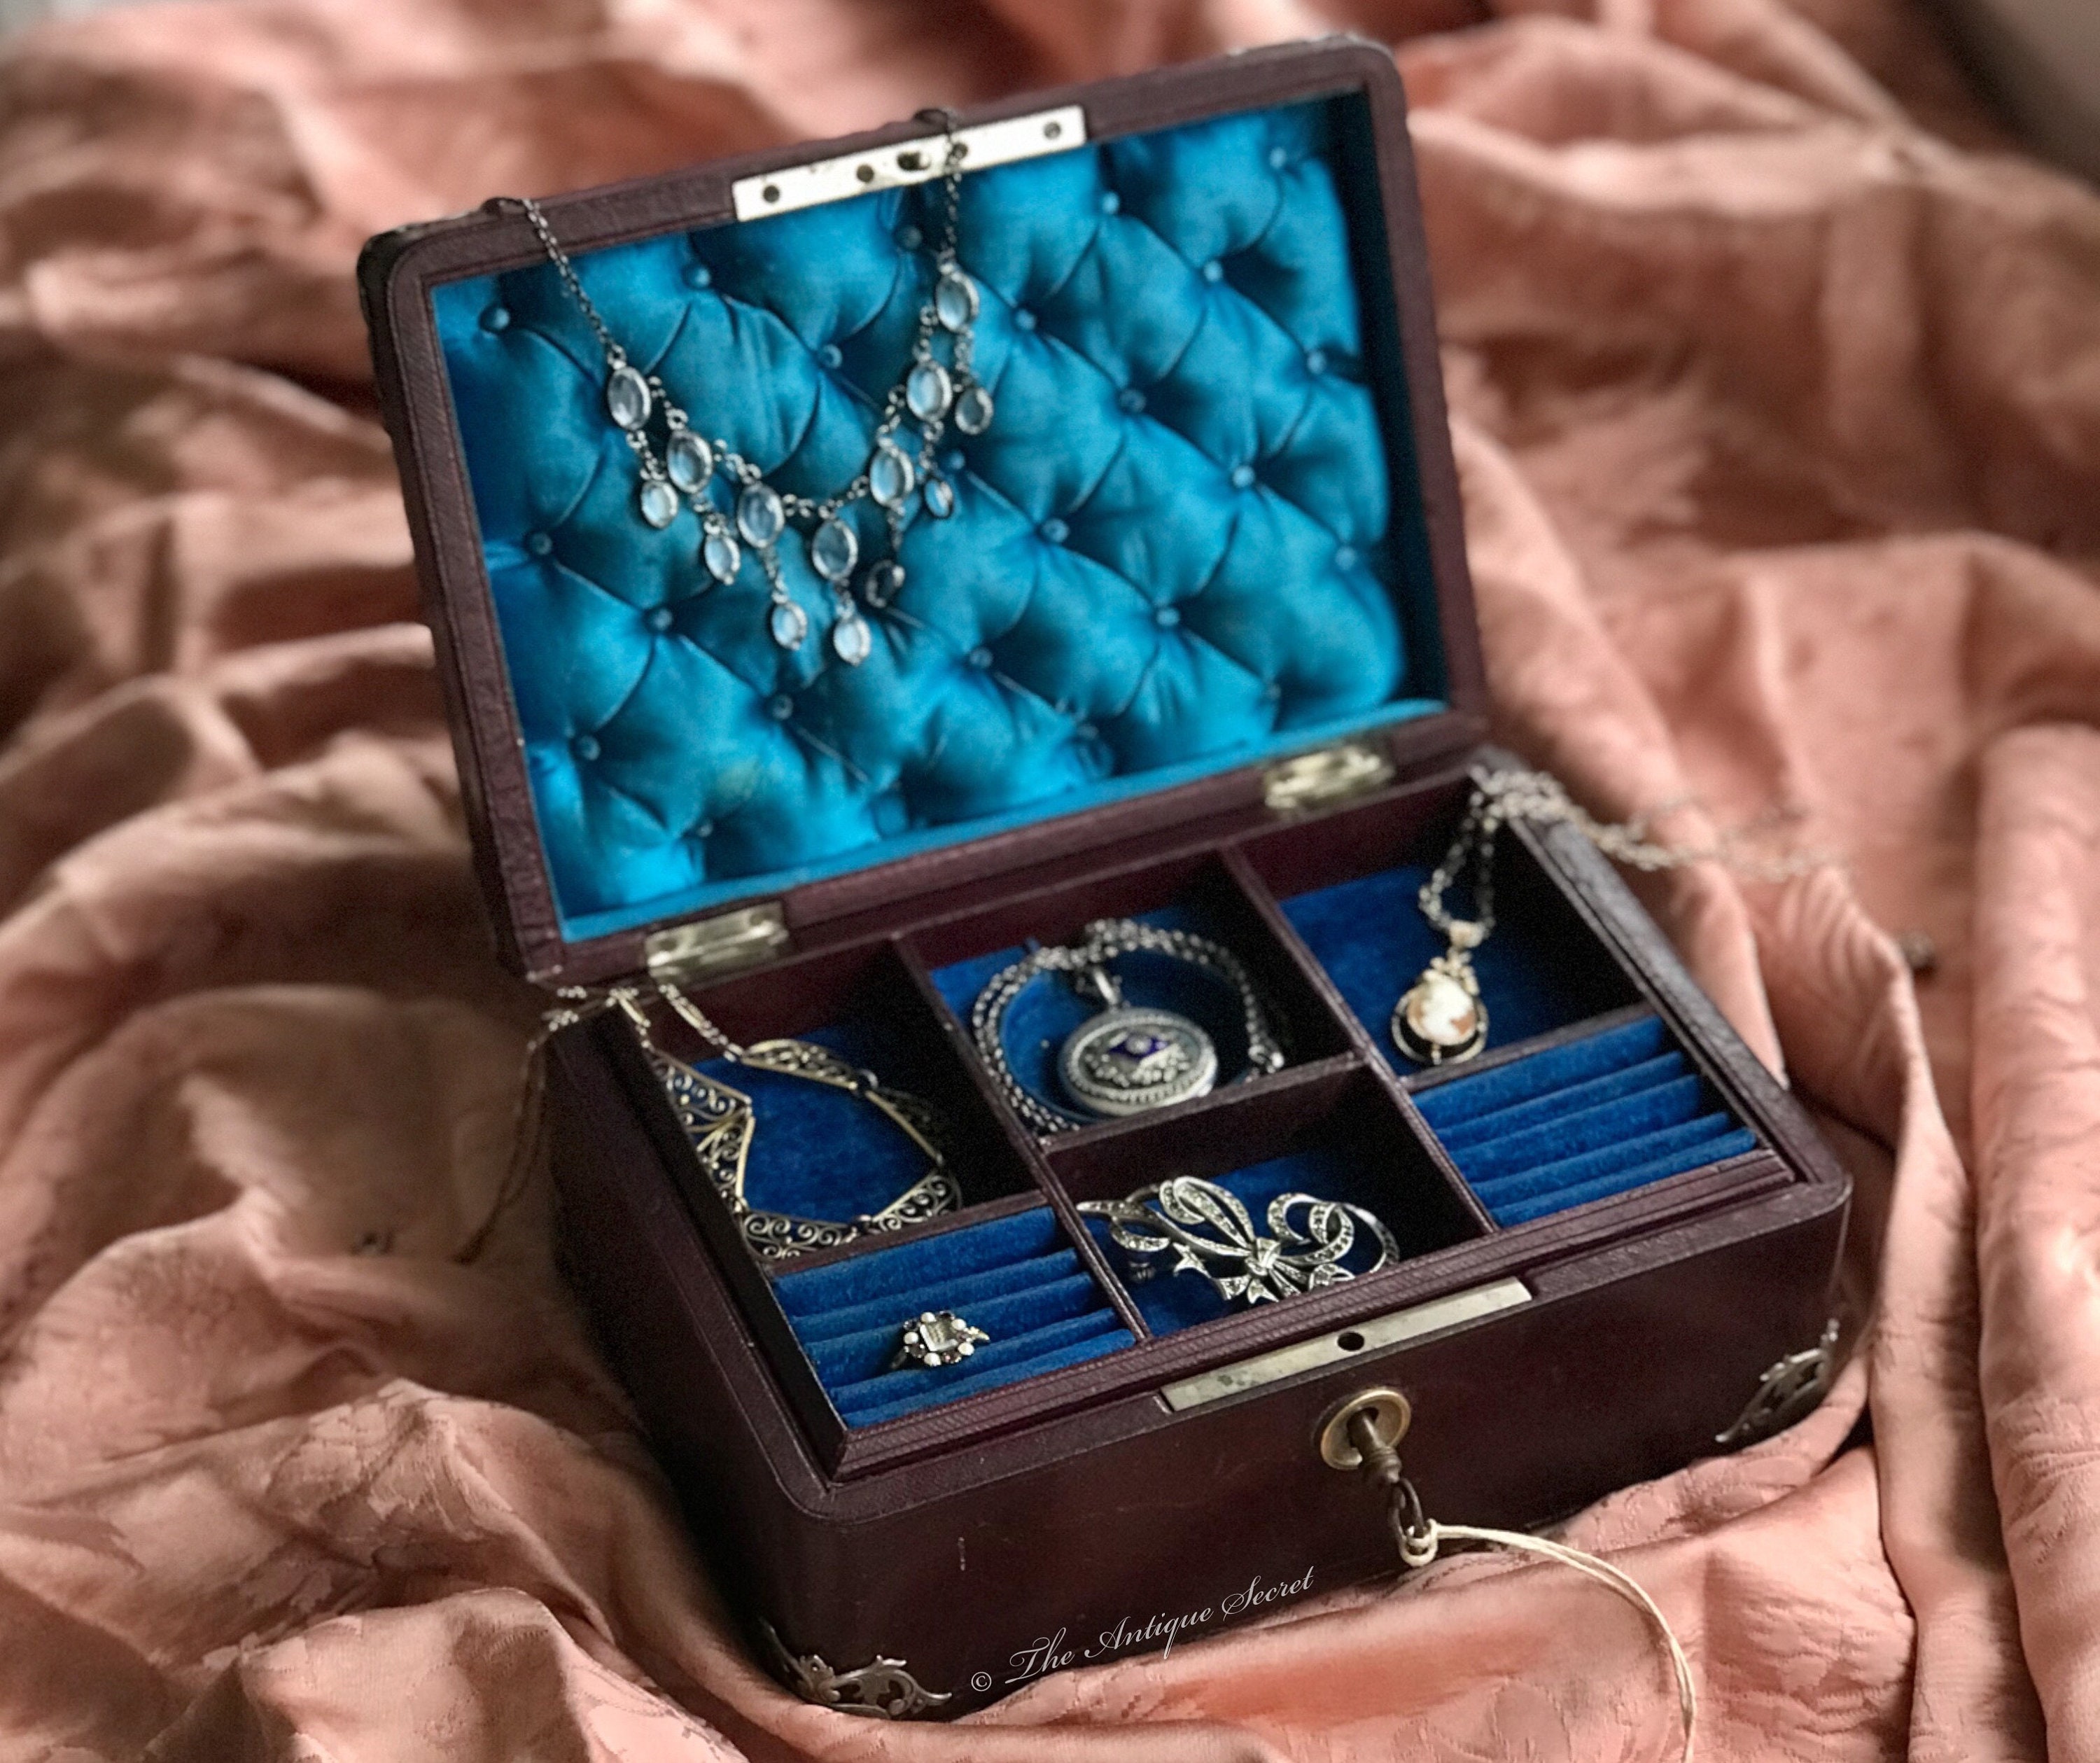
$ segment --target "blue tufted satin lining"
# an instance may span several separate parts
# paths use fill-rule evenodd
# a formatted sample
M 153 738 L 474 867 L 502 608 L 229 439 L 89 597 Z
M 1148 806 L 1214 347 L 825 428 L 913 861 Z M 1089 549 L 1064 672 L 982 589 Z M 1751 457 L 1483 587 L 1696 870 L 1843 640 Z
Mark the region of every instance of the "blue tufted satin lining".
M 773 1289 L 839 1414 L 850 1425 L 868 1425 L 1111 1352 L 1133 1341 L 1047 1207 L 1035 1207 L 820 1266 L 781 1274 Z M 965 1360 L 946 1368 L 890 1367 L 904 1323 L 925 1310 L 951 1309 L 991 1337 Z
M 1659 1018 L 1647 1014 L 1630 1023 L 1586 1035 L 1492 1069 L 1424 1089 L 1414 1097 L 1421 1111 L 1496 1223 L 1508 1227 L 1723 1160 L 1754 1149 L 1758 1141 L 1697 1074 Z
M 764 634 L 765 581 L 753 558 L 734 585 L 715 588 L 699 567 L 695 515 L 654 532 L 633 512 L 634 462 L 602 412 L 602 358 L 548 265 L 441 286 L 434 300 L 549 872 L 567 935 L 592 936 L 1177 782 L 1352 731 L 1442 708 L 1435 606 L 1359 99 L 1343 98 L 1230 117 L 982 172 L 963 180 L 962 259 L 985 289 L 977 363 L 999 403 L 991 431 L 955 448 L 955 517 L 914 519 L 900 550 L 910 578 L 861 669 L 831 659 L 832 602 L 793 540 L 780 553 L 790 589 L 813 619 L 813 638 L 791 656 Z M 663 236 L 588 254 L 578 271 L 632 357 L 662 376 L 699 426 L 758 462 L 783 489 L 825 495 L 863 465 L 876 404 L 898 373 L 927 278 L 911 236 L 934 226 L 932 189 L 884 192 L 763 221 Z M 864 503 L 855 510 L 864 557 L 878 554 L 883 529 Z

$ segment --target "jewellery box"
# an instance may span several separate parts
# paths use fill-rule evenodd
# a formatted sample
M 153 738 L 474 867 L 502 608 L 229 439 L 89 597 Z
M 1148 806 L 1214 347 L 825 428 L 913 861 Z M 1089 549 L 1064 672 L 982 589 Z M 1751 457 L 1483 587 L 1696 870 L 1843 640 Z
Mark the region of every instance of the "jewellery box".
M 1347 39 L 1255 51 L 549 200 L 534 215 L 512 200 L 373 241 L 360 275 L 452 718 L 478 868 L 505 960 L 571 1012 L 549 1046 L 549 1110 L 563 1261 L 758 1651 L 802 1695 L 871 1715 L 958 1714 L 1054 1669 L 1172 1643 L 1396 1568 L 1383 1499 L 1351 1471 L 1367 1438 L 1396 1446 L 1429 1513 L 1448 1522 L 1528 1527 L 1783 1424 L 1820 1395 L 1848 1183 L 1795 1104 L 1732 1033 L 1594 847 L 1572 827 L 1512 821 L 1493 853 L 1494 929 L 1471 954 L 1489 1033 L 1477 1058 L 1418 1066 L 1388 1030 L 1396 1001 L 1445 946 L 1416 898 L 1465 816 L 1488 721 L 1401 84 L 1384 51 Z M 850 488 L 924 349 L 995 407 L 913 455 L 898 507 L 851 500 L 855 558 L 895 563 L 902 585 L 823 577 L 792 530 L 761 556 L 721 462 L 812 506 Z M 1064 1037 L 1111 1004 L 1198 1026 L 1218 1068 L 1208 1093 L 1123 1114 L 1031 1123 L 1012 1089 L 1049 1098 Z M 1026 985 L 987 1054 L 972 1018 L 1002 973 L 1107 921 L 1178 935 L 1096 970 Z M 1095 1207 L 1157 1194 L 1170 1177 L 1208 1196 L 1220 1261 L 1144 1252 Z M 677 409 L 708 443 L 716 476 L 642 514 Z M 1300 1279 L 1264 1303 L 1215 1275 L 1234 1257 Z M 926 330 L 930 291 L 952 270 L 969 281 L 952 338 Z M 646 429 L 607 398 L 620 362 L 651 381 Z M 704 542 L 743 532 L 739 568 L 718 581 Z M 859 618 L 872 639 L 853 661 L 827 634 Z M 1166 1044 L 1126 1035 L 1111 1052 L 1142 1066 Z M 1229 951 L 1238 981 L 1176 952 Z M 1281 1050 L 1257 1058 L 1250 997 Z

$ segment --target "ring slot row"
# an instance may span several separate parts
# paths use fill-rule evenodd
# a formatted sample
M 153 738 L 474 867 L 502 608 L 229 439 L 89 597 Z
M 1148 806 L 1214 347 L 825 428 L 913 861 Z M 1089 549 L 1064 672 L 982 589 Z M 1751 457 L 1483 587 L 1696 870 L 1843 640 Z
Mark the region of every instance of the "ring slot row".
M 774 1292 L 836 1411 L 849 1427 L 867 1426 L 1092 1359 L 1132 1344 L 1135 1341 L 1048 1206 L 1038 1206 L 818 1266 L 783 1271 L 773 1281 Z M 937 1368 L 894 1363 L 903 1326 L 920 1313 L 951 1310 L 989 1337 L 960 1362 Z
M 1594 1032 L 1474 1074 L 1457 1076 L 1414 1092 L 1417 1107 L 1498 1225 L 1510 1227 L 1628 1191 L 1754 1150 L 1759 1142 L 1692 1066 L 1659 1017 L 1644 1014 L 1630 1023 Z

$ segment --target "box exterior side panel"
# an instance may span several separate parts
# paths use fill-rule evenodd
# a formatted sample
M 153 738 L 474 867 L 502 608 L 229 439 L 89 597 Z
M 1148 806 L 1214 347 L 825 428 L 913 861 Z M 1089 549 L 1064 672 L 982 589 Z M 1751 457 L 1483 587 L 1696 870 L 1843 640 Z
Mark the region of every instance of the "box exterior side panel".
M 1815 1345 L 1825 1323 L 1844 1220 L 1843 1192 L 1804 1183 L 1641 1243 L 1638 1253 L 1590 1255 L 1531 1275 L 1532 1302 L 1442 1336 L 1176 1414 L 1149 1394 L 849 1484 L 826 1484 L 790 1437 L 768 1374 L 718 1282 L 694 1275 L 705 1259 L 689 1217 L 655 1171 L 621 1167 L 619 1132 L 558 1097 L 565 1260 L 752 1641 L 781 1676 L 798 1675 L 766 1636 L 800 1660 L 803 1694 L 892 1699 L 902 1710 L 943 1718 L 986 1703 L 1045 1672 L 1149 1650 L 1395 1571 L 1381 1500 L 1365 1482 L 1321 1461 L 1314 1434 L 1331 1404 L 1362 1387 L 1391 1384 L 1410 1398 L 1416 1418 L 1401 1452 L 1431 1514 L 1449 1522 L 1533 1525 L 1717 1450 L 1775 1363 Z

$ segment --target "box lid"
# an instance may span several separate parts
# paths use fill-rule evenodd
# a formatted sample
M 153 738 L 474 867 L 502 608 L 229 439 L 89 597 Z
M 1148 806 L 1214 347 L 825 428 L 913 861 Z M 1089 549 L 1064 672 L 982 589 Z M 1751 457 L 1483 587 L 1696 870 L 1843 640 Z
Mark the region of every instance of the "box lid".
M 958 257 L 981 292 L 974 366 L 996 401 L 988 431 L 945 436 L 938 462 L 958 506 L 937 519 L 914 497 L 896 553 L 905 585 L 869 618 L 873 652 L 849 666 L 826 639 L 838 606 L 792 529 L 778 549 L 783 581 L 811 627 L 792 651 L 768 634 L 768 581 L 748 549 L 735 580 L 718 585 L 700 563 L 702 521 L 690 507 L 660 530 L 641 517 L 636 456 L 607 413 L 605 351 L 515 203 L 383 236 L 368 246 L 360 276 L 452 721 L 477 857 L 509 960 L 533 978 L 581 982 L 638 968 L 648 943 L 699 921 L 741 923 L 757 940 L 1073 846 L 1259 802 L 1264 767 L 1339 741 L 1426 757 L 1469 745 L 1483 728 L 1480 665 L 1401 92 L 1388 53 L 1350 40 L 1271 50 L 1004 103 L 960 119 L 981 166 L 961 179 Z M 678 403 L 787 491 L 822 499 L 863 470 L 883 400 L 907 361 L 942 210 L 924 121 L 823 146 L 770 152 L 545 204 L 611 334 Z M 889 554 L 879 510 L 852 508 L 863 561 Z

